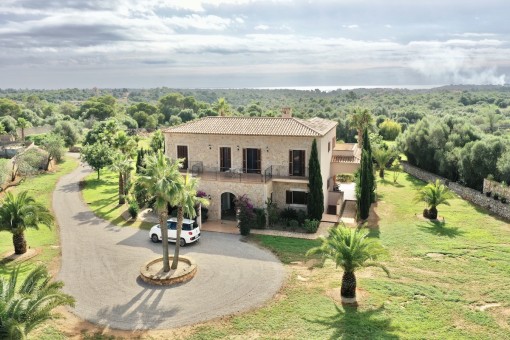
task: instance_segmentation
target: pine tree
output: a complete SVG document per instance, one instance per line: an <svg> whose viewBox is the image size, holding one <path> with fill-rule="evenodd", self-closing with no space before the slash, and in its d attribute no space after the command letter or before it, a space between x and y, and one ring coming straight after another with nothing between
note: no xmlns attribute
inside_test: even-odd
<svg viewBox="0 0 510 340"><path fill-rule="evenodd" d="M317 144L315 138L312 144L312 147L309 162L309 191L307 205L307 209L310 219L318 220L319 222L322 218L322 215L324 211L324 204L323 183L321 173L320 165L318 157Z"/></svg>

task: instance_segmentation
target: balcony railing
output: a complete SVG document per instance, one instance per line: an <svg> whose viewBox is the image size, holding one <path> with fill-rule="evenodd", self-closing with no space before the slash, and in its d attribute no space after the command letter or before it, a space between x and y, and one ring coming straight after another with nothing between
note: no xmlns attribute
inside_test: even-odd
<svg viewBox="0 0 510 340"><path fill-rule="evenodd" d="M289 169L290 167L286 165L272 165L266 169L266 172L269 173L272 178L287 179L293 179L291 178L300 179L305 179L309 177L309 172L307 167L302 167L298 168L294 166L291 172Z"/></svg>
<svg viewBox="0 0 510 340"><path fill-rule="evenodd" d="M199 162L190 162L189 171L193 176L202 178L204 180L239 182L264 183L274 179L304 179L308 178L308 168L298 169L294 169L292 174L289 173L289 167L283 165L269 166L263 171L256 169L231 168L227 169L218 167L205 167L202 162L198 161Z"/></svg>

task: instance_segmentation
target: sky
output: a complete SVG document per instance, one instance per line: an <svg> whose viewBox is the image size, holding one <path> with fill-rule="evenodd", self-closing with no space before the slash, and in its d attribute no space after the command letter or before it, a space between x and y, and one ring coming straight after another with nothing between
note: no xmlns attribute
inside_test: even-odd
<svg viewBox="0 0 510 340"><path fill-rule="evenodd" d="M0 0L0 88L145 88L165 86L175 88L229 88L323 86L359 86L475 84L510 84L510 28L509 22L510 0L338 0L334 1L244 0Z"/></svg>

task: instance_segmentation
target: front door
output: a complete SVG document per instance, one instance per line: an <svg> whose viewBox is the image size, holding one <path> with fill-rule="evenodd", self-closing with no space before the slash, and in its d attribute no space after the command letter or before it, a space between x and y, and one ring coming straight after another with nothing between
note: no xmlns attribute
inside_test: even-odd
<svg viewBox="0 0 510 340"><path fill-rule="evenodd" d="M261 149L247 148L243 150L243 172L246 173L256 173L260 174L261 172Z"/></svg>

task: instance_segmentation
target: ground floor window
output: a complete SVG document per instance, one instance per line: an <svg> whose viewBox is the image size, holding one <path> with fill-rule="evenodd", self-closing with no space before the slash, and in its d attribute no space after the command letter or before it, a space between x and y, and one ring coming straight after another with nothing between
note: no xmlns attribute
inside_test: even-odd
<svg viewBox="0 0 510 340"><path fill-rule="evenodd" d="M304 191L297 191L287 190L286 193L286 204L291 204L306 205L307 201L308 193Z"/></svg>

